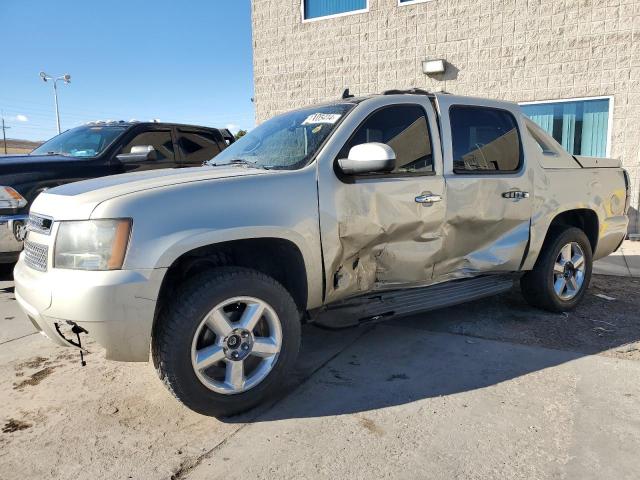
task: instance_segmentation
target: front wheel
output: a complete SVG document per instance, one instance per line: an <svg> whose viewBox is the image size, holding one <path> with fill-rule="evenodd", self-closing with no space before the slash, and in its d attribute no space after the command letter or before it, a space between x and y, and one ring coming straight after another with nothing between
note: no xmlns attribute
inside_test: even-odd
<svg viewBox="0 0 640 480"><path fill-rule="evenodd" d="M592 251L590 243L584 232L578 228L567 227L553 229L545 242L533 270L525 274L520 281L522 293L526 300L533 306L554 312L572 311L582 299L590 282L592 271Z"/></svg>
<svg viewBox="0 0 640 480"><path fill-rule="evenodd" d="M153 340L152 350L154 363L160 377L175 396L188 407L204 415L225 416L240 413L253 407L275 392L281 386L283 378L293 369L300 343L300 314L288 291L273 279L259 272L244 268L222 267L194 278L183 286L174 300L159 317Z"/></svg>

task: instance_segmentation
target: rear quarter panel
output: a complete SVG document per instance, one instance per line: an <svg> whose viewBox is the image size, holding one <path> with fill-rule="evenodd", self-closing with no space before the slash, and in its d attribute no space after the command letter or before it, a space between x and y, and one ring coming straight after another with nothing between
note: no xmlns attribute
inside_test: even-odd
<svg viewBox="0 0 640 480"><path fill-rule="evenodd" d="M615 250L627 233L628 219L624 211L626 193L623 172L621 168L541 168L538 163L535 179L533 212L529 253L523 266L524 271L532 269L540 252L549 227L554 218L563 212L578 209L594 210L598 218L598 242L594 254L594 260L607 256Z"/></svg>

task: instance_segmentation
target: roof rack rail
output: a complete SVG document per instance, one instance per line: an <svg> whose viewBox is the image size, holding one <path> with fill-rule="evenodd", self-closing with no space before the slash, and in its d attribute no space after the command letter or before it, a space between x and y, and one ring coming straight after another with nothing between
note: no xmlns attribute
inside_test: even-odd
<svg viewBox="0 0 640 480"><path fill-rule="evenodd" d="M410 94L423 95L433 95L433 93L419 88L412 88L406 90L394 89L383 91L382 95Z"/></svg>

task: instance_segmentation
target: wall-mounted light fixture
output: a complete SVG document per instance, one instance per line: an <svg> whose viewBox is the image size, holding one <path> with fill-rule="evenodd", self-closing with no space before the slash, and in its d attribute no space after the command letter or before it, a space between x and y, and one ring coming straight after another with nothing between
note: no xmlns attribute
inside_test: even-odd
<svg viewBox="0 0 640 480"><path fill-rule="evenodd" d="M432 60L423 60L422 65L423 73L428 75L441 74L445 73L446 68L446 64L444 59L436 59Z"/></svg>

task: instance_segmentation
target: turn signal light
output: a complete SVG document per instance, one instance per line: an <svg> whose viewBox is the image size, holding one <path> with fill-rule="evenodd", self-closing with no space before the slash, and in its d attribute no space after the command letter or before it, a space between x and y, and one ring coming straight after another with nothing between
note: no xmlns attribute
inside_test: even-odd
<svg viewBox="0 0 640 480"><path fill-rule="evenodd" d="M0 208L5 208L14 209L21 208L27 205L26 199L11 187L0 186Z"/></svg>

